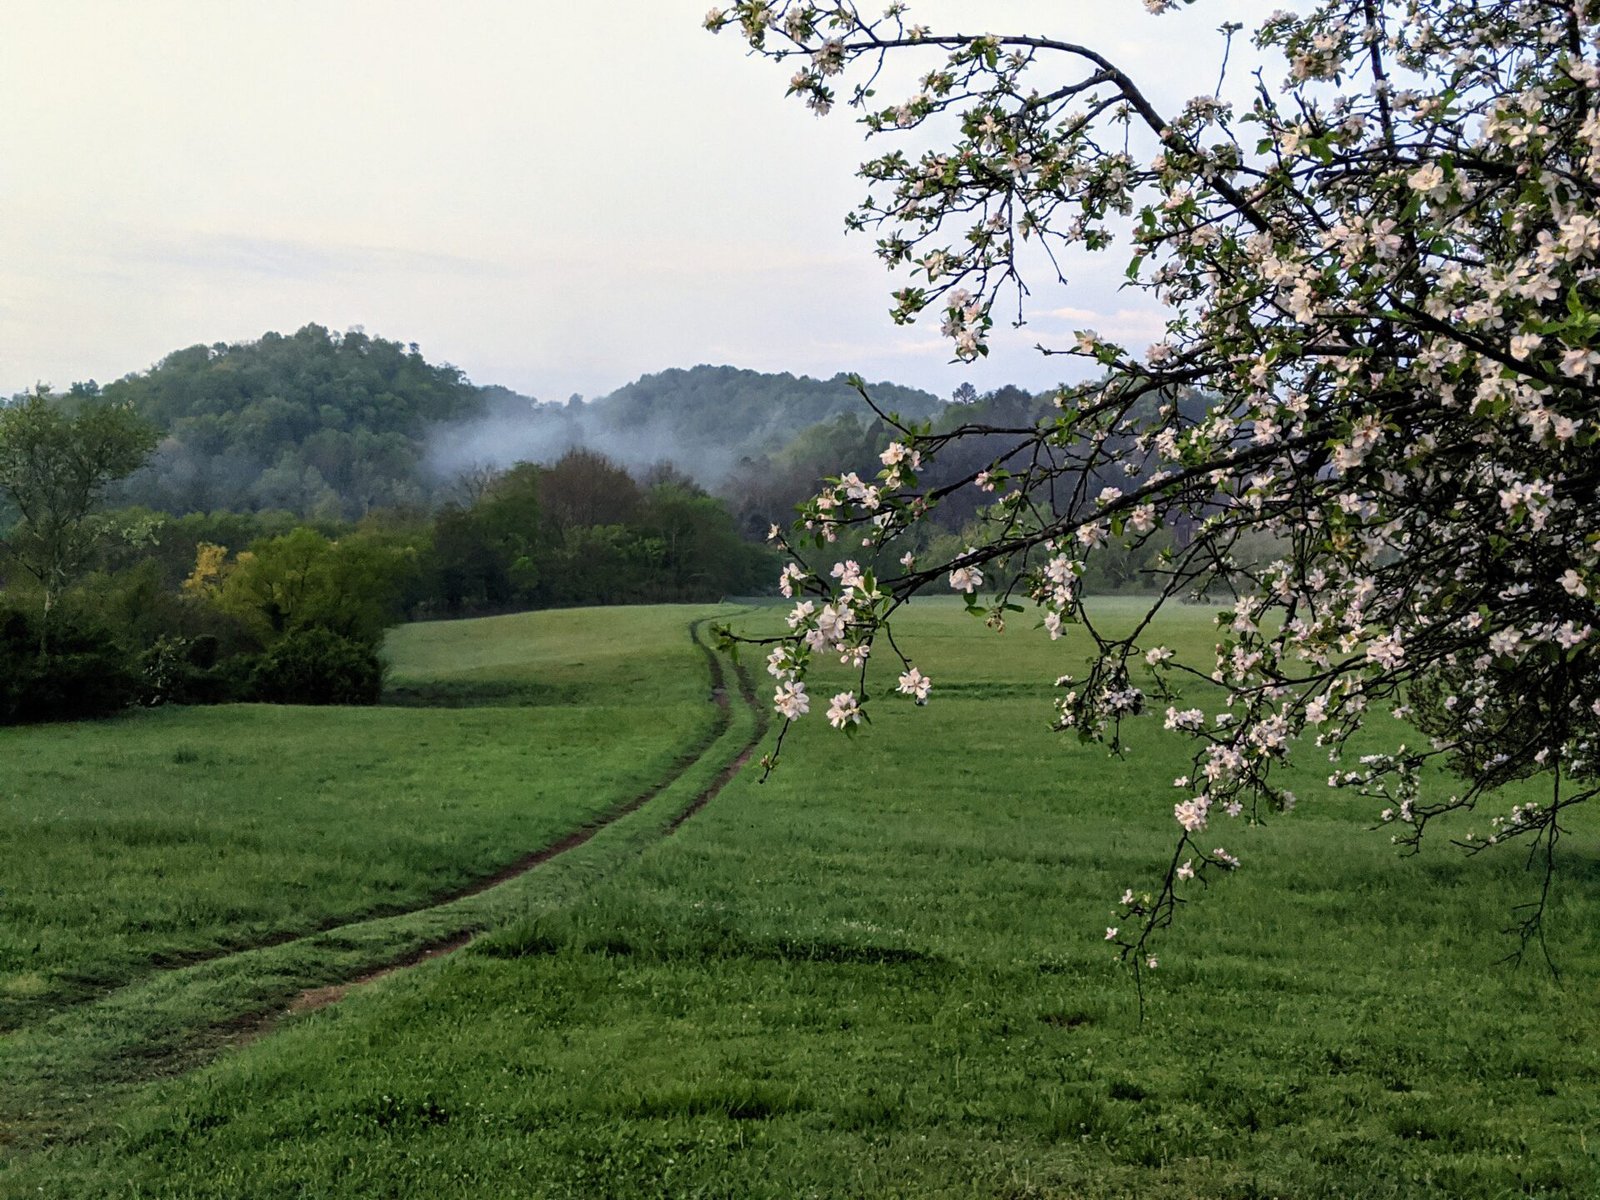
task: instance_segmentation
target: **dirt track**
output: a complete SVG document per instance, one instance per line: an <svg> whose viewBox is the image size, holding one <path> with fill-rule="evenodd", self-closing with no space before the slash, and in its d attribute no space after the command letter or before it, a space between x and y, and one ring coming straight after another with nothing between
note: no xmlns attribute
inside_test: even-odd
<svg viewBox="0 0 1600 1200"><path fill-rule="evenodd" d="M613 808L558 841L530 853L489 876L408 911L422 912L501 886L588 842L600 831L648 803L702 759L731 724L731 703L721 659L699 637L703 619L690 623L689 635L706 656L713 700L721 711L719 719L699 749L676 762L671 773L637 796ZM351 990L463 948L478 936L479 930L466 930L343 982L305 989L281 1010L261 1015L240 1032L240 1040L249 1041L268 1033L282 1016L300 1014L324 1008L341 1001ZM722 771L665 825L662 836L670 836L714 799L749 761L767 728L767 716L742 665L733 664L741 699L757 716L751 737Z"/></svg>

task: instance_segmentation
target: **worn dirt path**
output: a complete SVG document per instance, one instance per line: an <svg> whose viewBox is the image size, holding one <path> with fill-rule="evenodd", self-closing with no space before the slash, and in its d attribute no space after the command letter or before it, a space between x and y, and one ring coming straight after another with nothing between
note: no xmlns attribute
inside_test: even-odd
<svg viewBox="0 0 1600 1200"><path fill-rule="evenodd" d="M230 1049L268 1034L284 1019L333 1004L361 985L458 950L519 906L516 881L556 861L573 863L551 895L586 887L592 871L605 871L671 835L715 797L749 759L766 731L767 719L744 668L734 662L732 686L722 659L701 636L702 619L691 623L688 632L706 657L710 698L719 710L709 732L694 743L658 783L555 841L472 883L399 913L356 919L292 937L272 938L198 962L163 963L144 977L0 1038L0 1077L13 1086L0 1089L0 1151L24 1152L90 1134L113 1106L154 1079L187 1073ZM568 856L607 830L616 835L615 845L587 866ZM672 811L630 822L625 819L667 792Z"/></svg>
<svg viewBox="0 0 1600 1200"><path fill-rule="evenodd" d="M674 773L634 799L612 809L557 842L532 853L492 875L446 897L410 911L419 912L483 892L517 878L586 843L607 826L642 807L704 757L704 750L677 766ZM263 1015L253 1033L257 1038L268 1032L281 1016L315 1011L339 1002L353 989L460 950L477 938L481 930L467 930L344 982L303 990L281 1012ZM748 762L767 731L767 717L755 694L748 674L741 664L733 664L741 702L749 706L756 717L752 735L718 775L664 826L663 836L670 836L714 799ZM703 619L690 624L690 635L706 656L712 687L710 692L722 715L708 741L707 749L725 732L731 722L731 705L721 658L699 638Z"/></svg>

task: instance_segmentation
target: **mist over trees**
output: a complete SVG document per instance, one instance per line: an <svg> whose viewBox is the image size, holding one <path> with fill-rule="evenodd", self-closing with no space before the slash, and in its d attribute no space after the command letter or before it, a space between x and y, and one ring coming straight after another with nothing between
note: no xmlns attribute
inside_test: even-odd
<svg viewBox="0 0 1600 1200"><path fill-rule="evenodd" d="M865 413L856 392L842 374L827 380L701 364L647 375L607 395L587 402L575 397L561 403L542 403L503 388L484 388L482 415L434 431L428 460L442 475L454 475L481 462L506 466L517 460L549 462L574 446L596 450L632 469L647 469L665 460L709 488L728 494L723 484L744 459L775 455L808 429L846 416L856 420ZM933 417L945 404L932 394L890 383L874 384L885 405L913 421Z"/></svg>
<svg viewBox="0 0 1600 1200"><path fill-rule="evenodd" d="M7 664L0 723L104 714L126 705L256 700L325 703L375 702L383 686L379 648L386 630L401 621L561 606L705 601L775 592L778 558L767 537L839 466L870 473L896 432L843 376L829 380L705 365L650 374L600 399L543 403L501 387L477 387L452 365L429 363L416 345L308 324L293 334L190 347L110 384L76 383L65 396L27 395L0 406L0 460L7 503L0 515L0 647ZM968 386L952 402L885 382L872 387L881 410L935 429L986 421L998 432L1046 412L1048 400L1010 387L983 396ZM961 542L978 506L954 499L926 529L933 546ZM994 448L979 438L936 469L954 480ZM89 473L71 471L72 447L95 449ZM63 467L48 481L38 474L44 462Z"/></svg>
<svg viewBox="0 0 1600 1200"><path fill-rule="evenodd" d="M724 483L746 463L783 459L782 469L813 460L803 447L785 455L785 447L815 427L844 418L863 426L860 399L842 375L829 380L705 365L650 374L604 397L547 403L500 386L476 386L456 366L428 362L418 347L352 330L342 333L311 323L291 334L267 333L255 341L192 346L169 354L153 367L107 384L74 384L73 395L130 407L159 431L160 441L150 462L116 491L119 502L167 513L285 511L313 520L353 520L382 509L432 509L457 499L465 478L525 462L551 464L576 447L596 451L641 476L665 461L700 485L734 498ZM874 386L883 403L912 421L932 418L946 406L930 393L883 382ZM785 490L788 506L807 495L828 464L818 459L806 486Z"/></svg>

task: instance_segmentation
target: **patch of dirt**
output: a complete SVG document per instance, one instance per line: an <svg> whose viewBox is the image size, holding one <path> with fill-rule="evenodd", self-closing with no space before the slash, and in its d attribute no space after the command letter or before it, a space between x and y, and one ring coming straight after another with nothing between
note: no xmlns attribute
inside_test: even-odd
<svg viewBox="0 0 1600 1200"><path fill-rule="evenodd" d="M401 959L342 983L304 990L284 1008L284 1015L296 1015L325 1008L340 1001L352 989L378 980L395 973L454 952L466 946L477 936L477 930L456 935L444 941L426 946Z"/></svg>

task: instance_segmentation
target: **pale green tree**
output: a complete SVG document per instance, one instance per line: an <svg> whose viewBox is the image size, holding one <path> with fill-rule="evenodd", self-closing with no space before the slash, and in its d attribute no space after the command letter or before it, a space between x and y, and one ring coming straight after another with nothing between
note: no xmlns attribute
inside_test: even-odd
<svg viewBox="0 0 1600 1200"><path fill-rule="evenodd" d="M41 592L40 653L47 653L50 615L62 594L81 573L103 528L94 517L110 485L134 472L147 460L156 443L156 431L129 406L91 402L68 403L41 387L0 410L0 499L9 511L0 516L4 557L38 582Z"/></svg>

